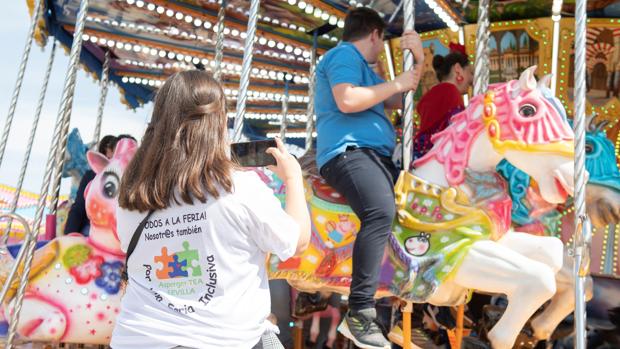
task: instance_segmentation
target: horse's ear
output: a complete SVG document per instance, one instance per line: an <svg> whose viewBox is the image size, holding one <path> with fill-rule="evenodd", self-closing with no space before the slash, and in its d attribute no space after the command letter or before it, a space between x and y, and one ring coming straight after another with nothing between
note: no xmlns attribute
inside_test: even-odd
<svg viewBox="0 0 620 349"><path fill-rule="evenodd" d="M109 162L109 159L102 154L98 152L92 151L88 151L87 154L88 163L95 173L99 173L103 171L107 166Z"/></svg>
<svg viewBox="0 0 620 349"><path fill-rule="evenodd" d="M523 91L529 91L535 89L537 85L534 75L535 72L537 68L537 66L532 66L523 71L520 77L519 82L520 90Z"/></svg>
<svg viewBox="0 0 620 349"><path fill-rule="evenodd" d="M548 74L544 76L537 82L538 87L543 87L550 88L551 86L551 80L553 76L552 74Z"/></svg>

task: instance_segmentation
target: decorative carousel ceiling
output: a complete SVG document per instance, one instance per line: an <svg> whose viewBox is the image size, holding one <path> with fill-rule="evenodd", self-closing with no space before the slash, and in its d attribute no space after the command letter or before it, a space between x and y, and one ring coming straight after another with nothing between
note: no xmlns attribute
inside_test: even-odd
<svg viewBox="0 0 620 349"><path fill-rule="evenodd" d="M81 59L82 66L99 77L106 50L110 52L111 58L110 80L121 89L125 104L135 109L152 99L157 88L170 75L179 70L201 68L214 69L217 15L220 7L218 0L90 0ZM313 30L318 31L317 52L319 56L337 44L340 38L345 16L349 8L360 6L373 7L388 21L388 36L399 36L402 32L403 15L399 0L262 0L260 10L249 91L247 127L263 135L277 128L283 95L289 91L289 130L301 131L306 120L305 113L309 100L307 96L310 55L313 43ZM249 0L224 0L226 8L224 55L222 66L224 87L231 103L229 110L234 111L238 90L249 5ZM416 30L422 32L447 28L457 31L460 25L476 22L478 1L473 0L415 0ZM71 45L74 27L80 0L42 0L45 6L44 17L39 26L38 41L44 45L47 37L52 36L68 49ZM553 0L491 0L491 20L528 18L550 16ZM620 16L620 1L593 0L588 2L590 14L594 16ZM562 9L565 16L572 13L575 0L566 0ZM31 11L35 0L26 0Z"/></svg>

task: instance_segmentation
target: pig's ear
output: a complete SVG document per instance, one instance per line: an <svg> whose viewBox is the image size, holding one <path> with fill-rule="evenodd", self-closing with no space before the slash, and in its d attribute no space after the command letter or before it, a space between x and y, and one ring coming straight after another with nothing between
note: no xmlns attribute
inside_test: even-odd
<svg viewBox="0 0 620 349"><path fill-rule="evenodd" d="M103 171L107 166L109 162L109 159L102 154L98 152L92 151L88 151L87 154L87 159L90 166L93 170L95 173L99 173Z"/></svg>

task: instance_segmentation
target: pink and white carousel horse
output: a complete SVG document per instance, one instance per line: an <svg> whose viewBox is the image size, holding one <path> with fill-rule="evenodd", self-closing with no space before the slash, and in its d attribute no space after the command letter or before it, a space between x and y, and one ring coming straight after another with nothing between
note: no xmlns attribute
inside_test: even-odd
<svg viewBox="0 0 620 349"><path fill-rule="evenodd" d="M103 155L93 151L88 152L88 160L91 167L97 174L89 185L85 194L87 213L91 222L91 229L88 238L78 234L71 234L53 239L35 253L32 270L24 299L17 330L22 339L36 341L56 341L74 343L99 344L109 344L115 319L119 311L121 294L120 293L121 270L124 264L124 255L120 248L116 226L115 215L120 179L124 170L135 153L137 146L134 140L123 139L118 144L112 158L108 159ZM7 317L13 306L13 297L17 282L8 296L8 304L3 304Z"/></svg>
<svg viewBox="0 0 620 349"><path fill-rule="evenodd" d="M545 339L573 307L571 281L558 273L563 267L563 244L559 239L515 232L511 230L511 201L504 181L494 170L501 160L506 159L536 180L543 200L552 203L564 203L573 190L574 133L559 106L548 98L545 88L536 83L533 67L523 72L519 80L489 86L488 94L474 97L466 110L454 116L450 126L432 138L435 146L427 155L416 162L413 173L403 172L396 186L397 214L382 266L377 295L381 297L392 295L407 301L440 305L457 305L465 302L470 291L508 295L509 305L504 315L487 335L493 347L499 349L511 348L527 320L549 299L553 302L531 322L535 336ZM347 294L350 282L351 250L360 223L339 195L328 188L317 177L310 175L307 191L313 224L313 236L310 248L301 256L282 261L272 256L269 264L271 277L287 279L294 287L306 291L330 291ZM344 215L355 229L343 231L338 224L327 224L342 221Z"/></svg>

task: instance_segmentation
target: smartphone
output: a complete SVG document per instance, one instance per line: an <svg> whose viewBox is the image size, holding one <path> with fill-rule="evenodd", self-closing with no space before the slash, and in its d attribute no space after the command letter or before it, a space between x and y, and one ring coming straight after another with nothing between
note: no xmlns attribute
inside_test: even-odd
<svg viewBox="0 0 620 349"><path fill-rule="evenodd" d="M276 161L274 157L266 152L267 149L271 147L277 147L275 140L271 139L269 140L235 143L231 145L231 151L232 159L237 161L242 167L265 167L271 165L276 165Z"/></svg>

